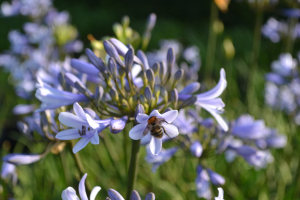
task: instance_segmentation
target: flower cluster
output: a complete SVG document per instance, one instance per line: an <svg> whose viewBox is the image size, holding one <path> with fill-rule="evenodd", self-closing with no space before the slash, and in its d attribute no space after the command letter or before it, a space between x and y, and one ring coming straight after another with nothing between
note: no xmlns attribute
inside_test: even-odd
<svg viewBox="0 0 300 200"><path fill-rule="evenodd" d="M281 110L285 112L293 117L296 124L300 125L300 119L299 104L300 92L299 88L300 84L299 75L298 68L297 70L298 63L297 59L294 59L291 54L287 53L280 55L278 60L272 62L271 67L273 72L267 73L265 77L267 81L265 87L265 100L266 104L274 109Z"/></svg>
<svg viewBox="0 0 300 200"><path fill-rule="evenodd" d="M69 13L65 11L59 13L52 5L51 0L47 0L43 1L37 0L32 1L28 0L14 0L11 5L7 2L3 2L1 6L2 15L9 16L20 14L30 17L31 21L26 22L23 26L24 33L17 30L13 30L9 32L8 37L10 44L10 50L0 55L0 66L4 67L6 71L10 72L12 82L15 86L17 95L23 98L29 99L32 98L32 92L35 91L35 83L38 77L45 82L59 88L59 84L57 78L59 73L65 71L69 71L70 67L67 60L65 63L66 56L76 52L81 52L83 45L82 41L76 40L78 30L69 23Z"/></svg>

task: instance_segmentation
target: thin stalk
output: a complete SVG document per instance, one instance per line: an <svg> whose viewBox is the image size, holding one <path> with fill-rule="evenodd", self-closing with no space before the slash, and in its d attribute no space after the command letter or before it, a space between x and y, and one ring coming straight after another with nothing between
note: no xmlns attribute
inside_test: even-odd
<svg viewBox="0 0 300 200"><path fill-rule="evenodd" d="M211 2L211 8L210 23L209 34L207 50L206 59L205 73L206 77L211 77L212 72L214 63L216 46L217 38L217 33L214 31L213 26L214 24L218 19L219 12L217 7L213 0Z"/></svg>
<svg viewBox="0 0 300 200"><path fill-rule="evenodd" d="M81 177L86 173L84 168L83 165L83 164L80 157L78 153L74 154L72 150L75 145L75 141L74 140L70 140L72 141L68 144L69 149L71 152L71 154L73 158L77 168L80 174L80 178ZM92 189L91 186L87 180L86 179L86 183L85 181L87 187L88 193L90 193Z"/></svg>
<svg viewBox="0 0 300 200"><path fill-rule="evenodd" d="M261 39L261 28L263 20L263 10L261 9L257 9L256 16L255 26L254 35L252 50L251 57L251 71L255 71L257 67L257 64L259 55Z"/></svg>
<svg viewBox="0 0 300 200"><path fill-rule="evenodd" d="M290 53L292 54L293 50L294 42L294 38L292 36L296 25L298 20L297 18L291 18L289 24L288 37L287 35L286 41L285 52Z"/></svg>
<svg viewBox="0 0 300 200"><path fill-rule="evenodd" d="M127 194L126 199L130 199L130 195L132 191L135 187L136 180L138 172L138 162L139 154L140 144L140 140L132 140L132 144L131 157L129 169L128 174L127 190Z"/></svg>
<svg viewBox="0 0 300 200"><path fill-rule="evenodd" d="M123 137L124 135L123 144L124 157L125 163L125 170L128 171L128 161L127 150L128 146L127 148L128 144L128 134L126 133L130 132L128 130L129 126L128 128L129 125L127 125L123 131Z"/></svg>

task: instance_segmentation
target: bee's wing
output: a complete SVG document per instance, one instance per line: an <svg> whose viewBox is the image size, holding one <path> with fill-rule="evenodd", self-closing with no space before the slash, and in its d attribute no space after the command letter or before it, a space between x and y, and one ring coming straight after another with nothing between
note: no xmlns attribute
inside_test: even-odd
<svg viewBox="0 0 300 200"><path fill-rule="evenodd" d="M144 128L143 134L144 136L148 134L151 128L151 125L149 123L145 129Z"/></svg>
<svg viewBox="0 0 300 200"><path fill-rule="evenodd" d="M156 121L157 124L162 125L165 121L165 119L161 118L157 118Z"/></svg>

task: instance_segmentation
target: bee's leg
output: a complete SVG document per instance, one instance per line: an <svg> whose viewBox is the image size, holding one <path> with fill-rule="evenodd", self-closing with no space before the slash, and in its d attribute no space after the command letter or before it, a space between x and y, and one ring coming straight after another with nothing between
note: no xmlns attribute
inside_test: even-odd
<svg viewBox="0 0 300 200"><path fill-rule="evenodd" d="M168 123L168 122L164 120L165 123L170 124L172 123Z"/></svg>
<svg viewBox="0 0 300 200"><path fill-rule="evenodd" d="M170 137L166 132L165 128L163 126L162 129L163 129L165 134L170 138Z"/></svg>

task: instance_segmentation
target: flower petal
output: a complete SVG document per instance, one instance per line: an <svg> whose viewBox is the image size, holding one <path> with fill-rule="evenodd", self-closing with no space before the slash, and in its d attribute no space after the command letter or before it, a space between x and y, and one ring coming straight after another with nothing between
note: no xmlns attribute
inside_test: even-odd
<svg viewBox="0 0 300 200"><path fill-rule="evenodd" d="M85 173L85 174L81 179L79 183L79 193L81 200L88 200L88 199L85 188L85 182L87 175L87 173Z"/></svg>
<svg viewBox="0 0 300 200"><path fill-rule="evenodd" d="M73 153L75 154L86 146L89 142L91 138L83 137L83 138L79 140L75 146L73 148Z"/></svg>
<svg viewBox="0 0 300 200"><path fill-rule="evenodd" d="M149 118L153 116L159 117L163 117L162 116L158 111L159 110L154 110L150 113Z"/></svg>
<svg viewBox="0 0 300 200"><path fill-rule="evenodd" d="M81 106L77 103L77 102L73 104L73 109L76 115L82 119L85 120L86 119L84 110L83 110Z"/></svg>
<svg viewBox="0 0 300 200"><path fill-rule="evenodd" d="M71 66L81 72L89 74L95 76L99 73L99 70L93 65L78 59L71 59Z"/></svg>
<svg viewBox="0 0 300 200"><path fill-rule="evenodd" d="M95 129L95 133L92 137L90 141L91 143L95 145L99 144L99 136L97 132L96 131Z"/></svg>
<svg viewBox="0 0 300 200"><path fill-rule="evenodd" d="M174 138L175 137L179 134L178 129L177 127L171 124L168 124L164 123L163 126L165 128L166 132L170 138Z"/></svg>
<svg viewBox="0 0 300 200"><path fill-rule="evenodd" d="M95 200L96 196L101 189L101 187L97 186L95 186L91 192L90 195L90 200Z"/></svg>
<svg viewBox="0 0 300 200"><path fill-rule="evenodd" d="M145 114L139 113L136 118L136 121L141 124L142 123L147 123L147 121L149 118L149 116Z"/></svg>
<svg viewBox="0 0 300 200"><path fill-rule="evenodd" d="M76 191L73 189L75 188L69 187L67 189L63 190L62 194L61 195L62 199L65 200L79 200L78 196L76 195Z"/></svg>
<svg viewBox="0 0 300 200"><path fill-rule="evenodd" d="M164 113L160 116L163 116L161 117L165 119L165 121L169 122L167 123L172 123L176 118L178 114L178 111L176 110L173 110L169 111L165 113Z"/></svg>
<svg viewBox="0 0 300 200"><path fill-rule="evenodd" d="M144 137L143 133L148 124L146 123L141 123L143 124L139 124L135 126L130 130L129 135L131 139L135 140L139 140Z"/></svg>
<svg viewBox="0 0 300 200"><path fill-rule="evenodd" d="M94 129L96 129L100 127L98 123L97 123L87 114L85 114L86 118L87 121L90 126Z"/></svg>
<svg viewBox="0 0 300 200"><path fill-rule="evenodd" d="M83 128L82 127L82 125L88 126L88 124L86 120L84 120L77 116L71 113L66 112L62 112L60 113L58 118L61 123L69 127L73 127L79 129Z"/></svg>
<svg viewBox="0 0 300 200"><path fill-rule="evenodd" d="M79 133L78 134L78 129L67 129L69 130L64 130L59 132L55 137L60 140L69 140L76 139L81 137Z"/></svg>
<svg viewBox="0 0 300 200"><path fill-rule="evenodd" d="M16 165L25 165L33 163L39 161L42 157L41 155L37 154L28 154L16 153L12 153L7 155L2 158L3 161Z"/></svg>
<svg viewBox="0 0 300 200"><path fill-rule="evenodd" d="M152 138L150 144L150 150L153 155L158 155L160 152L162 148L162 139L160 138L156 138L152 136Z"/></svg>
<svg viewBox="0 0 300 200"><path fill-rule="evenodd" d="M202 108L203 108L213 115L214 117L225 132L228 131L228 126L227 124L224 120L217 112L217 111L213 109L208 106L202 106Z"/></svg>
<svg viewBox="0 0 300 200"><path fill-rule="evenodd" d="M222 94L225 89L227 85L225 70L222 68L220 71L220 78L218 84L212 89L204 93L200 94L197 95L197 98L200 99L204 100L211 99L218 97Z"/></svg>

